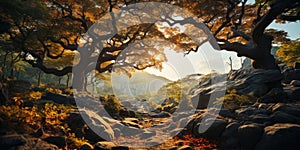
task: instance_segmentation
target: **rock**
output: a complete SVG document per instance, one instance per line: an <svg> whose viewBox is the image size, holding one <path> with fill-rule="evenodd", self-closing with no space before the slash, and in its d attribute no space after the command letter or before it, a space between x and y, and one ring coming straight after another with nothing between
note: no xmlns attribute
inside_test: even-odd
<svg viewBox="0 0 300 150"><path fill-rule="evenodd" d="M237 149L238 146L239 148L239 140L238 139L234 137L229 137L231 138L226 139L224 144L226 145L222 146L226 149Z"/></svg>
<svg viewBox="0 0 300 150"><path fill-rule="evenodd" d="M300 87L284 87L284 91L287 95L289 100L292 101L299 101L300 99Z"/></svg>
<svg viewBox="0 0 300 150"><path fill-rule="evenodd" d="M25 98L29 97L29 94L31 90L31 86L30 82L22 80L11 80L7 82L8 86L7 87L8 95L11 97L20 97Z"/></svg>
<svg viewBox="0 0 300 150"><path fill-rule="evenodd" d="M227 75L223 74L224 75L212 75L208 77L205 76L201 78L199 84L192 88L191 89L189 92L190 96L191 94L191 100L193 108L202 109L208 108L207 107L210 101L216 101L217 98L225 95L226 87L225 89Z"/></svg>
<svg viewBox="0 0 300 150"><path fill-rule="evenodd" d="M187 145L185 145L180 147L176 150L193 150L193 148Z"/></svg>
<svg viewBox="0 0 300 150"><path fill-rule="evenodd" d="M94 150L108 150L113 149L111 148L116 146L113 142L101 141L102 142L97 142L94 146Z"/></svg>
<svg viewBox="0 0 300 150"><path fill-rule="evenodd" d="M256 124L247 124L249 125L244 125L239 127L238 130L238 137L240 144L241 148L246 149L253 149L255 147L256 143L258 143L263 133L263 129L260 125Z"/></svg>
<svg viewBox="0 0 300 150"><path fill-rule="evenodd" d="M123 120L133 122L134 123L138 123L139 121L139 119L135 118L126 118Z"/></svg>
<svg viewBox="0 0 300 150"><path fill-rule="evenodd" d="M204 124L200 124L199 130L199 134L205 137L214 139L218 139L224 130L227 125L227 121L226 121L222 119L217 119L216 117L215 121L213 118L209 118L204 121Z"/></svg>
<svg viewBox="0 0 300 150"><path fill-rule="evenodd" d="M59 148L55 145L48 143L38 138L27 138L26 141L27 141L25 145L20 146L17 148L15 149L30 150L43 150L41 149L46 150L58 150ZM3 148L2 146L1 148Z"/></svg>
<svg viewBox="0 0 300 150"><path fill-rule="evenodd" d="M272 111L274 112L277 111L281 111L295 116L300 117L300 108L298 107L288 105L280 103L276 104L276 105L272 107Z"/></svg>
<svg viewBox="0 0 300 150"><path fill-rule="evenodd" d="M129 150L129 147L127 146L115 146L110 149L112 150Z"/></svg>
<svg viewBox="0 0 300 150"><path fill-rule="evenodd" d="M276 111L275 114L274 112L272 116L271 114L271 120L275 123L300 123L300 118L284 112L280 111Z"/></svg>
<svg viewBox="0 0 300 150"><path fill-rule="evenodd" d="M230 137L236 137L237 135L238 129L241 125L241 123L240 123L235 122L228 124L225 129L223 133L222 134L222 138L226 140L227 139Z"/></svg>
<svg viewBox="0 0 300 150"><path fill-rule="evenodd" d="M293 68L296 69L300 69L300 62L295 62Z"/></svg>
<svg viewBox="0 0 300 150"><path fill-rule="evenodd" d="M114 131L114 137L118 137L121 136L121 130L119 128L115 128L113 129Z"/></svg>
<svg viewBox="0 0 300 150"><path fill-rule="evenodd" d="M84 144L78 149L81 150L93 150L94 148L91 144L87 143L85 144Z"/></svg>
<svg viewBox="0 0 300 150"><path fill-rule="evenodd" d="M104 132L101 136L101 137L91 129L88 127L89 128L84 128L83 131L83 137L87 140L92 143L92 144L97 142L101 140L105 140L102 138L105 137L109 138L110 136L108 133ZM106 129L102 127L98 128L96 128L101 130L103 131Z"/></svg>
<svg viewBox="0 0 300 150"><path fill-rule="evenodd" d="M5 136L1 136L0 139L0 147L5 149L6 148L14 147L19 146L26 144L26 138L25 140L24 136L20 135L3 135Z"/></svg>
<svg viewBox="0 0 300 150"><path fill-rule="evenodd" d="M270 89L272 90L270 91L265 95L264 95L258 99L258 102L261 103L267 103L282 102L286 102L288 97L287 98L287 94L286 94L283 89L279 88L272 88L274 89Z"/></svg>
<svg viewBox="0 0 300 150"><path fill-rule="evenodd" d="M154 131L147 131L143 132L140 136L140 139L143 139L141 140L145 139L152 138L150 137L156 136L156 132Z"/></svg>
<svg viewBox="0 0 300 150"><path fill-rule="evenodd" d="M300 87L300 80L293 80L290 82L290 86L291 85L295 87Z"/></svg>
<svg viewBox="0 0 300 150"><path fill-rule="evenodd" d="M133 136L138 134L142 131L140 129L128 126L128 127L123 128L123 132L125 132L123 136Z"/></svg>
<svg viewBox="0 0 300 150"><path fill-rule="evenodd" d="M124 124L124 125L133 127L138 128L142 128L142 126L134 122L128 121L125 120L125 121L120 122Z"/></svg>
<svg viewBox="0 0 300 150"><path fill-rule="evenodd" d="M166 118L171 117L171 114L167 112L161 112L157 114L155 113L151 114L150 116L153 118Z"/></svg>
<svg viewBox="0 0 300 150"><path fill-rule="evenodd" d="M76 104L75 100L73 96L68 96L60 94L50 93L52 92L47 92L45 96L41 96L43 97L40 99L49 100L50 100L54 102L55 103L59 104L63 104L68 105L68 104L75 105L76 105Z"/></svg>
<svg viewBox="0 0 300 150"><path fill-rule="evenodd" d="M274 150L291 149L299 149L300 145L299 138L300 140L300 125L294 124L274 124L273 126L269 126L264 128L265 133L263 135L260 141L256 146L256 149L259 150L265 150L270 149Z"/></svg>
<svg viewBox="0 0 300 150"><path fill-rule="evenodd" d="M55 145L61 148L64 148L66 145L66 138L63 136L48 136L50 137L46 137L45 139L42 139L47 142Z"/></svg>
<svg viewBox="0 0 300 150"><path fill-rule="evenodd" d="M80 132L82 129L82 128L85 124L85 122L80 114L80 112L71 112L70 111L69 116L65 121L73 132L74 130L77 135L78 133L76 132Z"/></svg>
<svg viewBox="0 0 300 150"><path fill-rule="evenodd" d="M221 109L219 112L219 115L224 117L231 118L235 118L236 116L229 110L225 109Z"/></svg>
<svg viewBox="0 0 300 150"><path fill-rule="evenodd" d="M258 110L257 108L253 107L249 107L245 108L241 108L234 111L236 112L238 116L243 117L248 117L255 114Z"/></svg>
<svg viewBox="0 0 300 150"><path fill-rule="evenodd" d="M222 141L224 141L223 144L224 144L223 147L227 149L234 149L238 147L239 145L238 139L237 135L238 129L241 125L241 123L234 122L229 124L228 124L225 129L224 132L223 131L221 138L222 136Z"/></svg>
<svg viewBox="0 0 300 150"><path fill-rule="evenodd" d="M257 115L250 116L251 120L256 123L263 123L271 121L272 118L268 115L261 114L257 114Z"/></svg>
<svg viewBox="0 0 300 150"><path fill-rule="evenodd" d="M278 70L273 70L253 69L242 69L240 70L234 71L228 74L228 77L229 81L233 81L227 83L228 87L232 87L229 89L234 89L236 90L238 94L244 95L248 94L252 94L256 97L260 97L266 94L270 89L269 85L272 83L276 84L281 82L279 81L281 81L283 77L280 71Z"/></svg>
<svg viewBox="0 0 300 150"><path fill-rule="evenodd" d="M283 82L288 84L289 83L293 80L300 80L300 70L298 69L296 70L290 70L283 72L284 76L284 78Z"/></svg>
<svg viewBox="0 0 300 150"><path fill-rule="evenodd" d="M179 140L175 142L175 144L177 147L185 145L184 144L184 140Z"/></svg>

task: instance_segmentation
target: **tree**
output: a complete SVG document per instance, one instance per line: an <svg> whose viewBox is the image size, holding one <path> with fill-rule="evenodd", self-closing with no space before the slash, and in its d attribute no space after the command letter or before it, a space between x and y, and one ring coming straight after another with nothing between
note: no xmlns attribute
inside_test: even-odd
<svg viewBox="0 0 300 150"><path fill-rule="evenodd" d="M279 49L276 53L278 57L279 61L283 62L284 63L289 66L293 66L295 62L300 62L300 39L296 40L294 40L289 43L282 44L279 48Z"/></svg>
<svg viewBox="0 0 300 150"><path fill-rule="evenodd" d="M131 44L151 38L162 39L169 42L168 46L173 46L175 51L183 51L187 54L196 50L204 41L194 41L188 36L177 31L176 27L160 29L157 23L146 23L138 25L133 25L121 31L114 32L116 34L108 40L100 36L82 36L95 22L106 14L110 14L112 18L115 17L113 11L134 3L142 2L145 0L96 0L92 1L88 0L62 0L22 1L12 0L10 4L4 1L0 1L3 5L0 17L5 22L9 24L9 29L2 30L9 34L9 36L15 51L21 52L22 60L40 69L46 73L62 76L72 72L74 69L77 74L73 76L79 90L84 90L86 85L86 74L96 69L98 73L116 71L127 73L129 76L131 71L136 70L142 70L148 67L156 67L161 69L161 63L166 61L165 55L161 55L161 48L167 44L167 43L150 43L135 45L142 46L143 50L136 54L123 51L131 45ZM203 0L199 1L189 0L161 0L161 2L172 4L188 10L196 16L202 19L219 43L221 50L235 51L239 56L245 56L252 59L254 68L263 69L279 69L274 58L270 53L274 37L270 35L278 36L276 42L287 40L285 31L265 30L274 20L283 23L286 21L295 21L299 20L299 0L256 0L255 4L251 4L246 0ZM177 20L167 14L164 21L171 26L177 23L183 25L191 24L196 25L195 20L188 18L184 18L184 20ZM10 11L11 6L26 6L28 5L33 6L27 9L21 7L15 11ZM97 40L103 40L102 45L95 45ZM102 49L101 53L97 53L97 49ZM160 48L153 49L153 44ZM42 14L32 13L33 10ZM90 43L89 38L95 39ZM89 57L88 61L81 61ZM60 63L52 63L56 61L60 61ZM153 53L149 53L150 48ZM144 56L142 60L139 56Z"/></svg>

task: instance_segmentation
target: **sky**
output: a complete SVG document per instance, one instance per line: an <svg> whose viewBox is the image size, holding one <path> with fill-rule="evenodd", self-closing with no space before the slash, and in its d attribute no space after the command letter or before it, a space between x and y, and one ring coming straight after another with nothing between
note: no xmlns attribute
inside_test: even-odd
<svg viewBox="0 0 300 150"><path fill-rule="evenodd" d="M162 71L155 69L151 68L147 68L145 71L155 75L162 76L171 80L175 81L184 77L190 74L207 74L213 71L213 70L219 73L226 73L230 71L230 67L228 64L230 56L233 62L233 69L237 69L241 68L242 63L242 59L246 59L243 57L237 57L236 52L229 52L224 50L220 51L213 49L209 43L205 43L207 44L202 45L196 53L193 52L186 56L182 53L177 53L171 50L166 49L165 52L169 62L163 63L163 67ZM268 28L273 28L279 30L283 30L287 31L290 39L295 39L300 38L300 22L295 23L291 23L281 24L272 23Z"/></svg>
<svg viewBox="0 0 300 150"><path fill-rule="evenodd" d="M241 68L243 57L237 57L236 52L229 52L224 50L220 51L213 49L209 43L205 43L207 44L202 45L196 53L193 52L186 56L182 53L177 53L171 50L165 49L165 53L169 62L163 63L163 67L162 71L157 70L152 68L147 68L145 71L155 75L162 76L171 80L175 81L184 77L190 74L207 74L213 71L220 73L226 73L230 71L230 67L228 64L230 56L232 59L233 65L233 69L237 69ZM267 27L267 29L274 28L272 29L283 30L288 32L288 37L293 40L300 38L300 21L296 22L288 22L285 24L278 24L274 22ZM254 3L255 0L249 0L248 3ZM180 27L181 31L184 28Z"/></svg>

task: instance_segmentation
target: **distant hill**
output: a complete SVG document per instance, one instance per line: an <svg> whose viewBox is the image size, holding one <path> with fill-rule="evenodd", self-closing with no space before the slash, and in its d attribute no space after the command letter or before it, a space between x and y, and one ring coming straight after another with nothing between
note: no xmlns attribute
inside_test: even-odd
<svg viewBox="0 0 300 150"><path fill-rule="evenodd" d="M133 72L131 77L126 76L128 75L120 74L112 74L112 86L115 93L119 95L124 95L122 94L129 95L137 95L146 94L150 93L155 92L161 88L163 86L171 81L166 78L141 71Z"/></svg>
<svg viewBox="0 0 300 150"><path fill-rule="evenodd" d="M111 94L118 95L133 95L133 96L153 93L160 89L162 86L172 81L166 78L141 71L135 71L137 72L133 72L131 77L128 76L124 74L120 74L114 73L113 74L107 73L103 73L100 75L98 77L94 82L89 84L87 89L89 90L87 91L95 91L92 93L97 93L97 95L107 95Z"/></svg>

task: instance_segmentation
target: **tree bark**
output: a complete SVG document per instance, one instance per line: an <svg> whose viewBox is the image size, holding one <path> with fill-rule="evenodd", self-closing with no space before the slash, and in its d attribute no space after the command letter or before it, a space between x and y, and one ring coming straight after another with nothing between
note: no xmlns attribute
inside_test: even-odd
<svg viewBox="0 0 300 150"><path fill-rule="evenodd" d="M39 71L38 74L38 87L40 87L41 79L41 73L43 72Z"/></svg>

